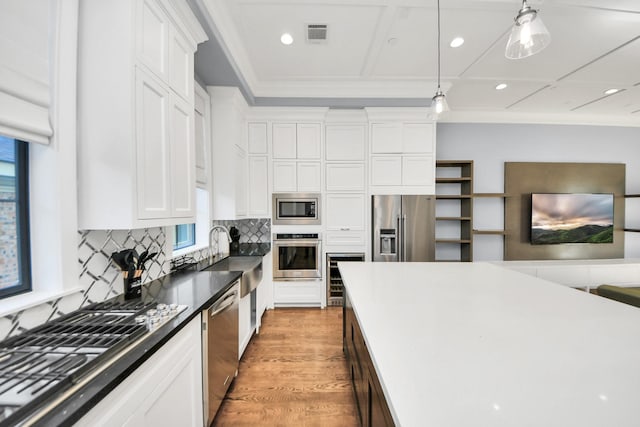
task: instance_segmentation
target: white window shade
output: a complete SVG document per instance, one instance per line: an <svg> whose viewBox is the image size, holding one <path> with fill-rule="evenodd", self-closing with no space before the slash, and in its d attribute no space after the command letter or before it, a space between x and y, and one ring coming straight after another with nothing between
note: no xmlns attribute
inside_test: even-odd
<svg viewBox="0 0 640 427"><path fill-rule="evenodd" d="M53 30L52 17L55 7L55 0L1 0L0 5L0 134L27 141L48 144L52 133L49 115L50 97L50 56Z"/></svg>

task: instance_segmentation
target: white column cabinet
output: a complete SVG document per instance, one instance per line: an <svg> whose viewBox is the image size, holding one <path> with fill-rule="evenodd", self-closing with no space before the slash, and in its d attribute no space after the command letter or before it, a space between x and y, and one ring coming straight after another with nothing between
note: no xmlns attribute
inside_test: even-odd
<svg viewBox="0 0 640 427"><path fill-rule="evenodd" d="M249 156L249 168L248 172L249 178L248 188L249 194L248 216L264 218L269 216L269 194L270 196L268 181L268 156Z"/></svg>
<svg viewBox="0 0 640 427"><path fill-rule="evenodd" d="M78 48L78 220L80 229L133 229L193 222L196 180L194 121L193 58L197 44L207 38L200 26L185 25L184 10L177 11L172 3L159 0L114 0L107 2L87 0L80 3L79 14L80 27L78 36L81 41Z"/></svg>
<svg viewBox="0 0 640 427"><path fill-rule="evenodd" d="M81 427L124 426L131 427L175 426L200 427L204 424L202 377L201 319L198 315L103 399L74 425Z"/></svg>
<svg viewBox="0 0 640 427"><path fill-rule="evenodd" d="M247 155L240 147L236 146L235 149L235 166L234 170L235 174L235 208L236 218L241 218L246 217L247 213L248 192L247 183L248 179L247 160Z"/></svg>

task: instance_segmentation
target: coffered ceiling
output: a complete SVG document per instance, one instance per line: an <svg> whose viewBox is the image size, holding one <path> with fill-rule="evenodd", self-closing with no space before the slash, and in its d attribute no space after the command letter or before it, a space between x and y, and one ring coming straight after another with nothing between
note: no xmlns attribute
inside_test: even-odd
<svg viewBox="0 0 640 427"><path fill-rule="evenodd" d="M196 72L205 84L238 84L253 105L402 106L429 105L436 88L437 74L437 17L436 0L188 0L210 34L211 41L200 46L196 58ZM504 50L513 19L521 5L521 0L441 0L442 52L442 85L452 110L448 116L471 120L475 117L545 117L549 120L630 124L640 124L640 0L529 0L530 5L537 8L552 37L551 45L537 55L519 60L505 59ZM327 42L309 43L305 37L307 23L328 25ZM289 32L295 41L287 47L279 41L283 32ZM465 43L454 49L448 45L454 37L464 37ZM494 86L506 82L507 89L497 91ZM619 89L615 94L605 95L604 90Z"/></svg>

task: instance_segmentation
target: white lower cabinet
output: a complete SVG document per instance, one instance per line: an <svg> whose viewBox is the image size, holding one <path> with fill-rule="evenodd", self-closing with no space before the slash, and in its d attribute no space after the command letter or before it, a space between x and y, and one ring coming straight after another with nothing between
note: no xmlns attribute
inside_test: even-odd
<svg viewBox="0 0 640 427"><path fill-rule="evenodd" d="M270 252L263 257L263 277L261 282L257 289L256 300L256 327L258 334L260 329L262 316L267 309L273 309L274 305L273 300L274 295L273 292L272 267L272 253Z"/></svg>
<svg viewBox="0 0 640 427"><path fill-rule="evenodd" d="M84 427L109 426L118 427L125 426L129 427L184 426L201 427L203 423L202 357L201 340L201 319L199 314L179 332L86 414L76 425Z"/></svg>
<svg viewBox="0 0 640 427"><path fill-rule="evenodd" d="M318 280L290 281L281 282L277 281L273 281L274 293L274 305L281 307L309 307L313 306L318 307L324 307L323 288L323 281L319 278Z"/></svg>
<svg viewBox="0 0 640 427"><path fill-rule="evenodd" d="M248 345L253 333L252 317L251 293L239 299L238 311L239 315L238 323L239 327L239 348L238 357L240 360L245 350Z"/></svg>

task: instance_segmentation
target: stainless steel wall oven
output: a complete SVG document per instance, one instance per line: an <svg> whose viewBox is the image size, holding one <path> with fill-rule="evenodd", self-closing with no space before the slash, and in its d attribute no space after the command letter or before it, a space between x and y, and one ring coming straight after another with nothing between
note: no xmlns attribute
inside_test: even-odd
<svg viewBox="0 0 640 427"><path fill-rule="evenodd" d="M314 193L273 193L273 225L321 225L320 206L321 195Z"/></svg>
<svg viewBox="0 0 640 427"><path fill-rule="evenodd" d="M282 233L274 233L273 238L273 251L274 255L273 268L273 279L278 280L314 279L322 277L321 246L321 233L315 233L298 234Z"/></svg>

